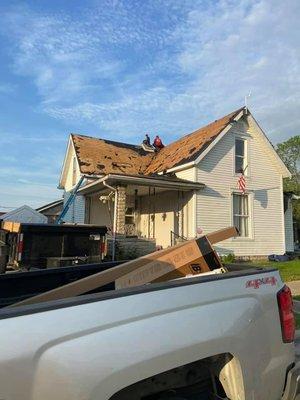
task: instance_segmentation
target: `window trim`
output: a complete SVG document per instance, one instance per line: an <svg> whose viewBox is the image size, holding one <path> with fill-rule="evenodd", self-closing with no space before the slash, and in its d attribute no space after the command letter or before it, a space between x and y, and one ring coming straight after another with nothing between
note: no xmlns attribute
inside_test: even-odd
<svg viewBox="0 0 300 400"><path fill-rule="evenodd" d="M72 187L74 187L76 185L77 181L77 160L75 154L72 158Z"/></svg>
<svg viewBox="0 0 300 400"><path fill-rule="evenodd" d="M253 202L253 191L249 191L244 192L246 193L244 194L248 196L248 219L249 217L248 226L248 231L249 235L247 237L243 236L238 236L234 238L232 238L232 241L236 242L237 241L253 241L255 240L254 233L254 223ZM243 195L240 191L235 188L230 190L230 196L231 218L231 223L233 227L234 225L234 220L233 199L233 195Z"/></svg>
<svg viewBox="0 0 300 400"><path fill-rule="evenodd" d="M244 136L243 136L240 134L236 134L235 136L234 134L233 159L233 176L235 176L235 177L240 175L240 172L236 172L235 168L236 154L236 140L240 140L244 141L244 150L245 148L244 154L244 158L246 161L247 168L244 175L248 178L251 176L250 169L249 150L249 139Z"/></svg>

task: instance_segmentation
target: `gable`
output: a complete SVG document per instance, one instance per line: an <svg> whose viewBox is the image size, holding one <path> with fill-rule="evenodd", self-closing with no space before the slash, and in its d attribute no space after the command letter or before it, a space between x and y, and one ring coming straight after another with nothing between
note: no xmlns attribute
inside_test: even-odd
<svg viewBox="0 0 300 400"><path fill-rule="evenodd" d="M283 177L289 177L290 173L285 165L280 158L272 145L255 120L250 112L246 114L244 113L230 125L229 129L223 131L200 156L194 163L200 167L200 169L205 166L207 157L211 169L213 163L221 162L222 157L230 159L230 163L227 162L226 167L226 172L230 172L234 173L234 156L235 152L234 148L235 144L235 137L241 137L247 140L248 142L247 156L249 164L249 173L251 176L251 169L259 152L259 158L265 162L260 164L262 169L266 168L270 171L276 172ZM223 140L231 135L231 139L225 141Z"/></svg>
<svg viewBox="0 0 300 400"><path fill-rule="evenodd" d="M68 142L62 168L58 187L61 189L70 190L73 186L72 182L73 170L73 162L75 156L76 166L76 174L78 179L80 175L80 172L77 157L71 136L70 135Z"/></svg>

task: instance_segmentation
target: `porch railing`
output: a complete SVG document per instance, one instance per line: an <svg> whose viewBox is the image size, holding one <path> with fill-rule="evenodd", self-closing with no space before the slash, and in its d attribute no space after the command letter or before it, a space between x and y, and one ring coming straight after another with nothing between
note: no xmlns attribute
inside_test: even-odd
<svg viewBox="0 0 300 400"><path fill-rule="evenodd" d="M184 241L185 241L189 240L184 236L178 234L173 231L170 231L170 238L171 246L175 245Z"/></svg>

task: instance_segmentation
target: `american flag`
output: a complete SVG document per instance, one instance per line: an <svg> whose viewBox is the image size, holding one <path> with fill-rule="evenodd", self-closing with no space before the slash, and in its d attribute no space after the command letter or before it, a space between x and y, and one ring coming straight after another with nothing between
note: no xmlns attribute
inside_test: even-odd
<svg viewBox="0 0 300 400"><path fill-rule="evenodd" d="M244 174L242 173L238 180L238 185L239 191L240 189L242 193L245 194L246 188L246 182Z"/></svg>

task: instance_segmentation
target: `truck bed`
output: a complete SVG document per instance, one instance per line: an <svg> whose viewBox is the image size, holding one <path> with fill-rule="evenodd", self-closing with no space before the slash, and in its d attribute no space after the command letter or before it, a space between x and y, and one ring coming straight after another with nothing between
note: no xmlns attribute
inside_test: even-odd
<svg viewBox="0 0 300 400"><path fill-rule="evenodd" d="M122 263L123 262L100 262L102 263L87 264L69 267L35 270L24 272L17 272L2 274L0 274L0 308L7 306L14 303L45 292L58 287L83 278L88 276L111 268ZM114 284L104 286L103 290L114 290Z"/></svg>
<svg viewBox="0 0 300 400"><path fill-rule="evenodd" d="M229 266L229 273L191 278L145 285L127 289L113 290L60 300L0 310L0 398L9 398L15 400L49 400L55 398L62 400L92 400L159 399L163 397L148 396L146 390L151 390L157 379L175 371L177 376L188 365L212 366L216 374L223 373L227 398L251 400L278 400L283 392L287 371L295 361L294 345L283 343L276 295L283 285L277 270L269 269ZM194 368L187 376L191 378L195 372ZM141 381L143 393L140 388Z"/></svg>

